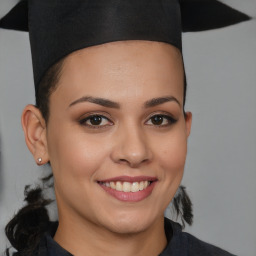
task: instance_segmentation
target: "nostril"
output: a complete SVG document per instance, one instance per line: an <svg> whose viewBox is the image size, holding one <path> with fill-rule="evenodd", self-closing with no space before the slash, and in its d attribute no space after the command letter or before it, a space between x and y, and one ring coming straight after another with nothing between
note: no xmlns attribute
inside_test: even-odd
<svg viewBox="0 0 256 256"><path fill-rule="evenodd" d="M129 161L125 159L121 159L118 161L122 162L129 163Z"/></svg>
<svg viewBox="0 0 256 256"><path fill-rule="evenodd" d="M142 139L143 136L137 136L136 137L126 136L125 139L122 135L113 148L111 154L111 159L116 163L129 165L131 167L136 167L147 162L152 159L152 153L150 149L147 144L147 141Z"/></svg>
<svg viewBox="0 0 256 256"><path fill-rule="evenodd" d="M142 159L144 160L138 159L120 159L119 162L120 164L124 164L129 165L131 168L135 168L141 165L142 164L146 163L149 160L147 159Z"/></svg>

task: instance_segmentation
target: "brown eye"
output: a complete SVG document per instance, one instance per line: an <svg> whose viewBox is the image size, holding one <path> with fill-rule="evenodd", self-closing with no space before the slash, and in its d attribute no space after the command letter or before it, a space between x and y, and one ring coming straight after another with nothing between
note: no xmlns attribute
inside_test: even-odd
<svg viewBox="0 0 256 256"><path fill-rule="evenodd" d="M148 120L146 124L155 126L160 127L161 127L169 126L173 124L178 120L176 120L172 117L171 116L158 114L153 116Z"/></svg>
<svg viewBox="0 0 256 256"><path fill-rule="evenodd" d="M91 125L100 125L102 121L102 117L100 116L94 116L89 119Z"/></svg>
<svg viewBox="0 0 256 256"><path fill-rule="evenodd" d="M157 115L156 115L151 118L152 124L157 125L161 125L162 124L164 120L163 116Z"/></svg>
<svg viewBox="0 0 256 256"><path fill-rule="evenodd" d="M78 122L82 125L83 125L94 128L99 128L107 126L112 125L111 121L107 118L103 116L99 115L92 115L87 117Z"/></svg>

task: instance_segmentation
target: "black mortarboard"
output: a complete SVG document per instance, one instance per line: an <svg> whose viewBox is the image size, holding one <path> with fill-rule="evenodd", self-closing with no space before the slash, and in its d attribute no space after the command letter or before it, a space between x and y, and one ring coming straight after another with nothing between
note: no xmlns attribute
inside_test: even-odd
<svg viewBox="0 0 256 256"><path fill-rule="evenodd" d="M221 3L215 0L22 0L4 17L0 21L0 27L10 29L25 31L29 31L32 55L35 86L36 91L43 76L50 67L59 60L74 51L91 46L114 41L129 40L145 40L165 42L173 45L182 51L181 33L189 31L199 31L218 28L238 23L250 19L248 16Z"/></svg>

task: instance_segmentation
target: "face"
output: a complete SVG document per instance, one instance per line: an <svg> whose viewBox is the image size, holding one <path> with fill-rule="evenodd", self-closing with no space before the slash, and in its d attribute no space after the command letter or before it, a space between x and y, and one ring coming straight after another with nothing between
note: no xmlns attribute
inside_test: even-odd
<svg viewBox="0 0 256 256"><path fill-rule="evenodd" d="M55 180L55 189L58 206L60 223L68 220L75 223L92 224L102 229L118 233L131 233L145 230L163 218L164 211L172 199L182 179L187 147L187 139L190 130L191 116L190 112L185 118L183 111L183 69L181 56L178 50L171 46L164 43L140 41L110 42L103 45L90 47L73 53L66 58L57 90L50 95L50 115L47 127L47 149Z"/></svg>

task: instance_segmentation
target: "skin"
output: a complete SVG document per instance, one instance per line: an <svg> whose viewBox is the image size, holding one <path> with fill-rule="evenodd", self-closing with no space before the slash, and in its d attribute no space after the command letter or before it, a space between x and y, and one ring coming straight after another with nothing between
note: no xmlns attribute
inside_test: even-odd
<svg viewBox="0 0 256 256"><path fill-rule="evenodd" d="M30 104L25 108L22 117L22 121L26 142L36 161L41 156L43 165L50 160L54 177L59 217L59 226L54 238L63 248L76 255L157 255L163 250L167 243L164 230L164 211L172 199L182 179L187 149L187 139L190 133L192 116L190 112L183 114L183 66L180 52L174 47L165 43L144 41L127 41L123 42L113 42L76 51L66 58L57 89L50 95L50 116L47 125L39 110ZM152 176L158 179L151 194L146 198L138 202L123 202L111 196L96 182L122 175L133 176ZM120 108L112 108L89 102L78 102L70 107L72 103L85 96L105 98L119 104ZM89 120L83 123L80 121L93 114L104 115L102 123L95 128ZM171 96L173 100L145 108L144 103L154 98ZM155 125L152 121L153 115L167 115L177 121L168 121L164 116L162 125Z"/></svg>

